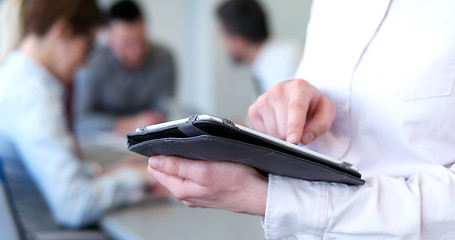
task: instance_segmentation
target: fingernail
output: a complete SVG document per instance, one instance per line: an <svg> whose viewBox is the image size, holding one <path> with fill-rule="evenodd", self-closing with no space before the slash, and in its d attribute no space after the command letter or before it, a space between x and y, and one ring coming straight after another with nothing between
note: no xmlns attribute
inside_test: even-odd
<svg viewBox="0 0 455 240"><path fill-rule="evenodd" d="M298 138L297 134L293 133L289 135L287 139L287 141L291 143L296 144L299 142L299 138Z"/></svg>
<svg viewBox="0 0 455 240"><path fill-rule="evenodd" d="M158 157L151 157L149 160L149 166L154 169L157 170L159 170L161 168L162 164L162 157L156 156Z"/></svg>
<svg viewBox="0 0 455 240"><path fill-rule="evenodd" d="M305 134L302 139L302 143L306 145L307 144L311 142L315 139L315 135L311 132L309 132Z"/></svg>

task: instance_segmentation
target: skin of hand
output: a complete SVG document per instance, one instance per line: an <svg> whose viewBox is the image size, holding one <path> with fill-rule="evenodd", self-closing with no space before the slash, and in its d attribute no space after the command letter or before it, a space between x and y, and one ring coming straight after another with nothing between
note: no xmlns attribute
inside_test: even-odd
<svg viewBox="0 0 455 240"><path fill-rule="evenodd" d="M115 132L117 132L121 134L127 134L134 131L137 127L151 125L163 122L165 119L164 114L163 114L159 112L149 111L145 111L133 116L126 116L117 118L114 128Z"/></svg>
<svg viewBox="0 0 455 240"><path fill-rule="evenodd" d="M251 127L259 131L295 144L301 143L306 145L316 139L316 138L329 130L335 118L336 112L335 105L325 96L320 91L304 80L298 79L283 82L274 86L268 91L259 97L255 103L248 109L249 121Z"/></svg>
<svg viewBox="0 0 455 240"><path fill-rule="evenodd" d="M254 169L244 165L228 162L214 162L190 160L172 156L154 156L149 159L149 163L148 172L158 181L166 187L169 191L186 205L192 207L218 208L236 212L240 212L264 216L265 212L268 185L267 178L261 175Z"/></svg>
<svg viewBox="0 0 455 240"><path fill-rule="evenodd" d="M218 208L232 211L264 216L267 201L268 181L254 169L244 165L228 162L215 162L190 160L172 156L154 156L149 159L148 172L186 205L192 207L199 207ZM333 103L314 87L304 80L296 79L278 84L261 96L249 109L249 122L254 129L288 141L294 144L302 143L307 144L329 130L336 114L336 110Z"/></svg>

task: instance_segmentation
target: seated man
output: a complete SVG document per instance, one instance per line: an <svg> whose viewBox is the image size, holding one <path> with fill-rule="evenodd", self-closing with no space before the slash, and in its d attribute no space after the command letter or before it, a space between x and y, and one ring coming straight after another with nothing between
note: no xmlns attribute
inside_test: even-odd
<svg viewBox="0 0 455 240"><path fill-rule="evenodd" d="M76 119L75 124L77 135L85 135L103 131L113 131L123 134L134 130L137 126L155 124L163 121L165 117L166 103L172 96L175 79L175 71L172 57L169 51L162 47L148 44L145 36L146 30L145 21L137 5L131 1L121 1L110 7L108 27L109 33L109 46L100 48L95 51L87 67L76 75Z"/></svg>
<svg viewBox="0 0 455 240"><path fill-rule="evenodd" d="M220 25L219 24L220 35L224 46L234 60L236 62L248 65L251 69L257 92L259 95L265 92L272 86L283 80L287 80L293 78L302 56L303 51L303 47L296 43L288 41L283 41L269 38L269 28L268 30L266 15L259 3L255 1L229 0L220 6L217 13Z"/></svg>

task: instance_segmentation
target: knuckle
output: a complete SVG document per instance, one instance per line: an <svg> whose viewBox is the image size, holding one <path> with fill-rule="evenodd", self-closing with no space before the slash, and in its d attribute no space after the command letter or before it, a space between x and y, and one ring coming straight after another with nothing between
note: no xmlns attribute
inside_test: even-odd
<svg viewBox="0 0 455 240"><path fill-rule="evenodd" d="M296 79L291 81L291 85L293 88L294 89L305 89L309 87L309 83L306 81L302 79Z"/></svg>
<svg viewBox="0 0 455 240"><path fill-rule="evenodd" d="M256 105L260 108L264 107L267 103L267 95L269 94L265 93L261 95L260 95L257 100L256 103Z"/></svg>
<svg viewBox="0 0 455 240"><path fill-rule="evenodd" d="M282 99L283 97L283 89L281 85L274 85L269 91L269 95L271 100L274 101L278 101Z"/></svg>
<svg viewBox="0 0 455 240"><path fill-rule="evenodd" d="M307 98L311 98L311 96L315 93L313 90L313 89L310 84L303 80L298 79L300 80L295 80L291 85L289 90L288 91L290 98L295 98L293 99L300 98L298 99Z"/></svg>
<svg viewBox="0 0 455 240"><path fill-rule="evenodd" d="M298 99L294 98L290 100L288 104L289 108L294 109L303 109L304 107L304 106L303 102Z"/></svg>
<svg viewBox="0 0 455 240"><path fill-rule="evenodd" d="M252 118L257 116L257 108L255 104L251 105L248 109L248 115L251 119Z"/></svg>
<svg viewBox="0 0 455 240"><path fill-rule="evenodd" d="M167 161L167 167L166 172L171 175L176 176L178 176L180 169L180 164L176 161L169 159L169 161Z"/></svg>

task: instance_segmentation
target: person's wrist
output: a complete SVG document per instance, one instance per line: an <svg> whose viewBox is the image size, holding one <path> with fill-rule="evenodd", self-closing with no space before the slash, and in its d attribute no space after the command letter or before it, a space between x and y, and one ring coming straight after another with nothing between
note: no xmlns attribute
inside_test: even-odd
<svg viewBox="0 0 455 240"><path fill-rule="evenodd" d="M267 202L268 184L268 178L260 175L255 177L255 181L251 181L250 188L251 191L244 191L245 195L245 203L247 203L246 209L244 212L249 214L261 216L265 216L266 206Z"/></svg>

